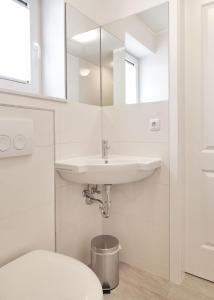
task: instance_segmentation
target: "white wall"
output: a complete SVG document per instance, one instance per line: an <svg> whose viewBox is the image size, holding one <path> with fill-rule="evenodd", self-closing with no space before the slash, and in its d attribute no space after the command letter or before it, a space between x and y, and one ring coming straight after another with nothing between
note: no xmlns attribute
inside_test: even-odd
<svg viewBox="0 0 214 300"><path fill-rule="evenodd" d="M53 225L54 215L53 205L54 201L53 180L53 171L54 167L53 148L50 142L54 128L52 113L14 108L10 114L6 108L1 108L0 116L12 114L22 117L28 115L35 119L36 127L37 147L32 162L24 157L19 160L14 159L0 160L0 171L1 193L5 196L0 198L0 230L1 240L0 265L32 249L44 248L53 250L54 244L54 229ZM40 108L55 110L55 135L56 159L63 159L77 155L95 154L100 153L100 107L78 104L74 102L62 103L30 97L18 96L4 93L0 93L0 104L20 105L35 109ZM98 208L86 207L81 194L83 187L62 182L56 173L57 231L58 235L57 244L57 251L70 255L87 263L89 258L90 239L102 231L102 221Z"/></svg>
<svg viewBox="0 0 214 300"><path fill-rule="evenodd" d="M114 86L113 81L113 69L107 68L108 67L103 67L102 70L102 81L103 79L102 88L102 104L106 106L111 105L113 105L113 90Z"/></svg>
<svg viewBox="0 0 214 300"><path fill-rule="evenodd" d="M168 49L169 45L168 40L168 32L160 34L156 36L156 53L148 55L140 59L140 64L139 68L140 74L140 85L139 83L140 91L140 102L152 102L168 100L169 96L169 75L168 58L169 60Z"/></svg>
<svg viewBox="0 0 214 300"><path fill-rule="evenodd" d="M68 99L71 99L77 102L94 105L100 105L100 67L92 63L80 58L74 56L67 52L67 95ZM86 69L90 70L89 76L81 76L80 71Z"/></svg>
<svg viewBox="0 0 214 300"><path fill-rule="evenodd" d="M168 143L168 102L165 102L141 104L137 105L128 105L108 107L103 107L103 136L109 140L111 147L110 152L114 154L161 157L163 161L162 167L151 177L143 181L130 184L112 186L111 201L112 199L112 210L110 220L104 220L104 233L108 234L112 234L118 237L123 248L121 252L121 260L138 268L152 273L168 279L169 277L169 166ZM153 132L149 131L149 122L150 118L161 118L161 132Z"/></svg>
<svg viewBox="0 0 214 300"><path fill-rule="evenodd" d="M79 74L80 70L79 59L71 54L69 53L67 53L67 93L67 97L68 99L72 99L78 102L79 102Z"/></svg>
<svg viewBox="0 0 214 300"><path fill-rule="evenodd" d="M32 119L34 123L34 151L32 156L0 159L0 188L1 192L0 203L0 241L1 245L0 250L0 266L21 255L31 250L40 248L50 250L54 250L55 243L54 214L54 119L54 115L52 111L38 110L0 106L0 118L23 118Z"/></svg>
<svg viewBox="0 0 214 300"><path fill-rule="evenodd" d="M101 25L110 23L116 20L121 19L139 12L150 8L163 3L167 1L165 0L123 0L121 4L121 0L86 0L88 1L82 0L66 0L83 13L99 24Z"/></svg>
<svg viewBox="0 0 214 300"><path fill-rule="evenodd" d="M92 63L82 59L81 58L79 63L80 67L80 71L82 69L89 69L91 73L87 76L80 76L79 81L79 102L94 105L100 105L100 66L98 66Z"/></svg>
<svg viewBox="0 0 214 300"><path fill-rule="evenodd" d="M152 31L147 27L137 15L133 15L128 17L124 19L118 20L112 23L105 25L105 29L107 30L117 37L117 38L125 43L126 35L126 33L128 33L147 48L151 51L154 52L156 47L156 38Z"/></svg>
<svg viewBox="0 0 214 300"><path fill-rule="evenodd" d="M163 160L163 166L154 176L142 182L112 187L112 211L111 218L103 223L97 206L86 206L81 195L83 186L64 182L56 173L57 232L57 251L72 256L89 264L90 246L90 241L92 237L103 232L116 235L120 240L124 249L121 253L122 260L136 267L164 277L168 279L169 257L169 190L168 167L168 106L167 102L134 105L103 107L104 129L104 136L109 139L112 153L119 154L154 156L161 156ZM20 166L11 164L12 158L7 161L1 160L1 176L4 180L5 198L0 200L1 211L0 224L1 237L4 245L1 249L0 262L4 263L23 253L32 249L43 248L52 249L54 241L53 237L54 233L53 222L54 215L53 208L53 192L49 187L53 185L52 176L41 176L53 171L52 148L48 139L51 134L53 123L52 114L48 112L43 113L31 109L26 111L35 118L38 129L36 130L38 138L38 154L35 152L36 166L30 163L28 167L35 171L41 162L41 167L44 172L40 174L33 172L27 173L27 180L33 184L35 173L37 182L41 179L42 189L35 188L35 197L30 196L25 181L21 180L24 176L25 172L23 163L25 159L20 160ZM26 106L30 108L40 108L53 109L55 113L55 121L56 159L64 159L77 155L89 155L100 153L101 125L100 107L77 104L73 102L65 103L60 103L7 94L0 94L0 103ZM150 117L161 117L161 132L155 132L148 131ZM26 116L25 109L14 108L11 113L21 116ZM24 191L23 198L17 197L17 181ZM14 205L14 193L16 193L16 199L21 199L23 205ZM15 170L14 182L11 178L11 167ZM3 115L8 114L8 109L2 108ZM44 161L48 155L48 164L47 169ZM43 199L37 207L36 199ZM6 188L13 185L14 191ZM19 212L20 207L24 207L23 213ZM8 176L3 176L7 170ZM6 206L4 199L7 199Z"/></svg>
<svg viewBox="0 0 214 300"><path fill-rule="evenodd" d="M104 136L109 139L112 153L119 154L154 156L161 156L163 160L163 167L152 177L142 182L126 185L112 186L112 211L111 218L104 223L96 206L86 206L81 195L83 186L65 182L56 175L57 227L57 251L72 256L89 264L90 246L90 241L92 237L103 232L115 235L119 238L124 249L121 253L122 260L138 268L146 270L158 275L168 278L169 258L169 190L168 167L168 129L167 114L168 106L167 102L145 104L109 107L103 107L104 127ZM20 105L25 105L31 108L46 108L55 110L55 119L56 159L64 159L77 155L89 155L100 153L101 126L100 115L100 107L71 103L59 103L36 99L28 97L0 94L0 103ZM50 182L43 186L43 194L49 196L51 200L38 207L34 206L23 214L14 215L13 205L1 210L4 214L8 210L10 215L7 219L3 215L0 221L0 230L4 245L1 261L6 262L23 253L32 249L53 247L53 195L50 196ZM38 131L38 137L44 137L46 127L50 128L53 124L48 114L44 116L38 110L36 119L42 131ZM161 132L149 132L148 125L150 117L161 117ZM6 189L8 185L16 187L16 177L14 183L9 176L4 179L5 189L4 193L8 203L13 203L13 192ZM50 148L40 145L42 151L40 161L46 158L45 153ZM31 197L23 193L27 210L30 204L26 201ZM9 170L8 164L3 168L4 161L0 161L2 171ZM26 182L22 181L19 171L19 181L24 190ZM35 190L35 198L42 198L39 191ZM33 182L34 175L31 171L28 180ZM0 205L4 208L5 202L0 199ZM48 172L53 169L53 164L50 164ZM18 113L20 109L16 108L13 113ZM49 219L42 221L49 213ZM8 240L8 236L15 238ZM41 221L37 222L38 215ZM46 137L43 142L47 142ZM20 223L20 227L16 226Z"/></svg>
<svg viewBox="0 0 214 300"><path fill-rule="evenodd" d="M126 52L124 48L120 48L122 49L118 49L114 50L113 59L113 69L114 67L113 74L113 103L116 104L124 104L126 96L125 93L125 86L126 82L125 77L125 64Z"/></svg>
<svg viewBox="0 0 214 300"><path fill-rule="evenodd" d="M42 43L42 94L46 96L50 96L60 98L66 98L65 83L65 18L65 7L64 0L42 0L41 3Z"/></svg>
<svg viewBox="0 0 214 300"><path fill-rule="evenodd" d="M86 205L82 196L82 192L85 186L66 182L57 175L56 186L57 212L57 251L64 254L71 256L89 264L90 260L90 242L93 237L102 233L102 219L99 210L96 205L94 206L88 206ZM61 160L75 156L98 155L101 151L100 146L101 134L100 130L101 126L100 113L100 107L96 106L91 106L84 104L73 104L61 107L61 112L56 109L56 126L58 133L58 137L56 134L56 143L57 159Z"/></svg>
<svg viewBox="0 0 214 300"><path fill-rule="evenodd" d="M64 1L68 3L66 3L66 31L67 39L71 39L74 36L78 34L92 30L98 27L98 25L92 20L88 18L78 10L76 9L71 5L69 5L69 1Z"/></svg>

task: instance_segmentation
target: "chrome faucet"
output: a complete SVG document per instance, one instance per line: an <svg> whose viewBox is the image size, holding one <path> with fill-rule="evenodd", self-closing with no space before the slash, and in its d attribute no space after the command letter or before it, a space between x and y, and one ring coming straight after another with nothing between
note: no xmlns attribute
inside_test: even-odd
<svg viewBox="0 0 214 300"><path fill-rule="evenodd" d="M110 148L109 143L108 145L108 140L102 140L102 158L106 161L104 162L108 163L108 156Z"/></svg>

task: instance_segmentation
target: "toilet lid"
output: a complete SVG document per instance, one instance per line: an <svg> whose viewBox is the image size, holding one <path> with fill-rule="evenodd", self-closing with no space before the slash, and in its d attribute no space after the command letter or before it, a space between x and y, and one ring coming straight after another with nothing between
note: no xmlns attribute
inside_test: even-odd
<svg viewBox="0 0 214 300"><path fill-rule="evenodd" d="M103 300L103 297L101 285L95 274L84 264L72 258L46 251L38 250L27 254L8 264L0 269L0 299L9 300Z"/></svg>

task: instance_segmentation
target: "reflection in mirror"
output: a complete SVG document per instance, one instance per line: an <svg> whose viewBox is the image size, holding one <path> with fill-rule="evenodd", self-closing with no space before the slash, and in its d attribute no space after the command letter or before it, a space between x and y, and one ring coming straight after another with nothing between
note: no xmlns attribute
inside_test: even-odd
<svg viewBox="0 0 214 300"><path fill-rule="evenodd" d="M146 102L155 102L168 100L169 93L168 74L168 18L169 12L168 3L163 4L142 12L114 22L110 24L105 25L101 32L102 58L102 105L130 104L134 104Z"/></svg>
<svg viewBox="0 0 214 300"><path fill-rule="evenodd" d="M79 102L94 105L100 105L100 29L98 25L75 9L68 3L66 5L66 18L67 50L67 98Z"/></svg>
<svg viewBox="0 0 214 300"><path fill-rule="evenodd" d="M124 96L119 93L120 88L124 83L124 78L118 78L118 83L116 77L118 72L117 67L118 66L117 61L121 53L125 51L124 44L121 40L102 28L101 31L101 55L102 59L101 63L102 69L102 105L111 105L115 102L115 98Z"/></svg>

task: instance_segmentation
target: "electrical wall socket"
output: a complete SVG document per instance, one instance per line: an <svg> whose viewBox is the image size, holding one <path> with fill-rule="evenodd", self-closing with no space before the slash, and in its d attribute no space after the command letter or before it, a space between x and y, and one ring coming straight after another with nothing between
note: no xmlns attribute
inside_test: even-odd
<svg viewBox="0 0 214 300"><path fill-rule="evenodd" d="M150 131L160 131L160 119L150 119Z"/></svg>

